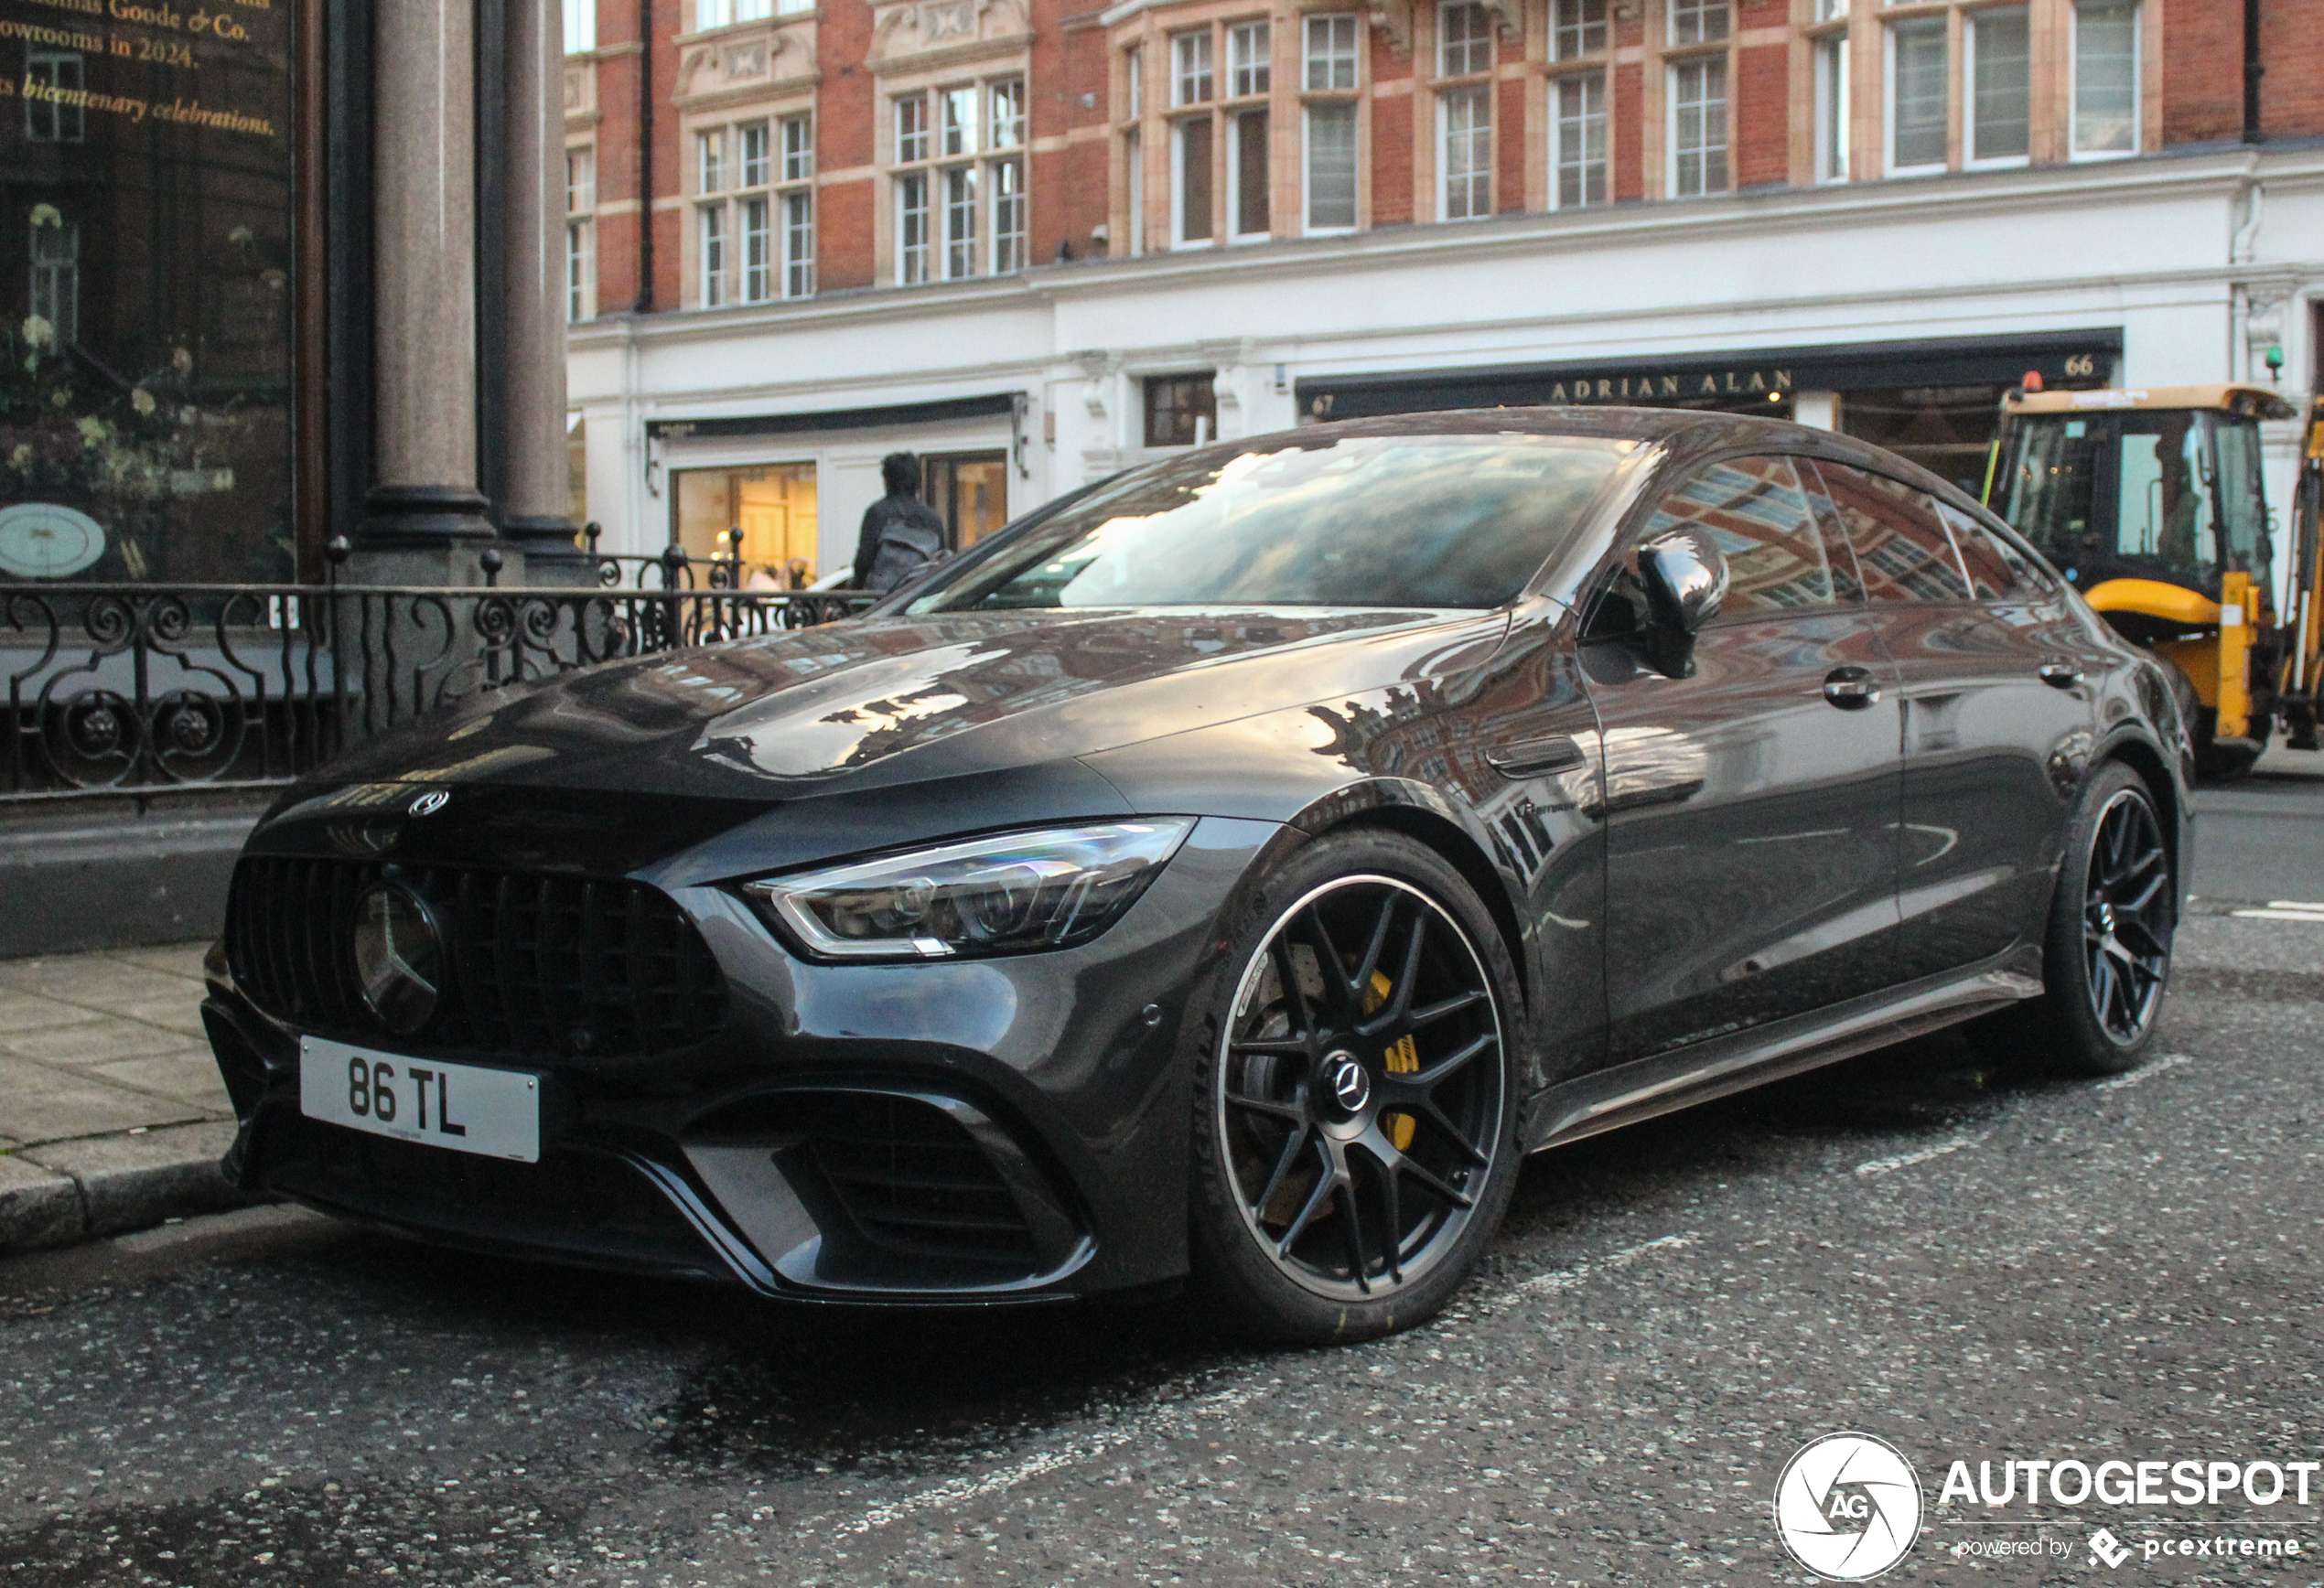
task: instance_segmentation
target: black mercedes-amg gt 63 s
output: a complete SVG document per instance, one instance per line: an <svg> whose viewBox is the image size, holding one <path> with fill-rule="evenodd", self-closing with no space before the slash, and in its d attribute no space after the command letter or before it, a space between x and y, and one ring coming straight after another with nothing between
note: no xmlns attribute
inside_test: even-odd
<svg viewBox="0 0 2324 1588"><path fill-rule="evenodd" d="M724 1278L771 1296L886 1304L1028 1302L1189 1283L1238 1327L1292 1341L1351 1340L1414 1325L1444 1304L1490 1239L1523 1155L1959 1022L2094 1072L2133 1066L2152 1041L2189 851L2188 741L2165 678L2004 526L1951 486L1879 450L1785 424L1687 412L1497 410L1327 424L1193 450L1081 491L983 542L856 621L618 663L491 694L366 746L283 798L241 858L204 1015L242 1126L227 1167L238 1182L436 1242L627 1270Z"/></svg>

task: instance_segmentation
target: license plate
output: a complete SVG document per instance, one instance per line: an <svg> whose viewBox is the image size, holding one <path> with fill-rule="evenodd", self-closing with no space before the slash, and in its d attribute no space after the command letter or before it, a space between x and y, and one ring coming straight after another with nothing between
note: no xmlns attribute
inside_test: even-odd
<svg viewBox="0 0 2324 1588"><path fill-rule="evenodd" d="M307 1117L365 1132L480 1155L532 1163L539 1159L540 1080L539 1075L382 1053L310 1036L300 1040L300 1107Z"/></svg>

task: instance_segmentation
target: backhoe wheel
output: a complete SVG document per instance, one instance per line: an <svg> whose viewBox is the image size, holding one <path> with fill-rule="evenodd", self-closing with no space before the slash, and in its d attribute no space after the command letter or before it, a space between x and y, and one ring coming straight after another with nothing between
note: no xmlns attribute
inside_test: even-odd
<svg viewBox="0 0 2324 1588"><path fill-rule="evenodd" d="M1986 1035L2029 1057L2050 1058L2083 1074L2106 1075L2130 1070L2142 1061L2151 1046L2168 978L2179 906L2178 885L2159 812L2144 781L2125 765L2110 761L2084 785L2071 824L2048 924L2044 957L2045 993L1982 1023Z"/></svg>
<svg viewBox="0 0 2324 1588"><path fill-rule="evenodd" d="M2232 782L2250 773L2261 752L2254 745L2243 744L2222 746L2215 741L2215 712L2202 705L2194 685L2183 669L2168 657L2158 657L2188 735L2198 777L2211 782ZM2254 738L2264 745L2273 726L2265 718L2254 717L2251 724Z"/></svg>
<svg viewBox="0 0 2324 1588"><path fill-rule="evenodd" d="M2207 719L2196 740L2196 768L2199 778L2211 783L2234 782L2250 774L2262 752L2259 744L2244 742L2223 746L2214 740ZM2254 718L2251 725L2255 738L2264 741L2271 727L2264 719Z"/></svg>
<svg viewBox="0 0 2324 1588"><path fill-rule="evenodd" d="M1434 851L1397 833L1364 831L1329 835L1297 852L1259 888L1232 932L1228 966L1201 1031L1193 1139L1192 1254L1198 1283L1226 1323L1241 1331L1289 1343L1325 1344L1372 1337L1417 1325L1438 1310L1469 1273L1499 1223L1517 1175L1515 1066L1521 1018L1514 972L1495 924L1461 875Z"/></svg>

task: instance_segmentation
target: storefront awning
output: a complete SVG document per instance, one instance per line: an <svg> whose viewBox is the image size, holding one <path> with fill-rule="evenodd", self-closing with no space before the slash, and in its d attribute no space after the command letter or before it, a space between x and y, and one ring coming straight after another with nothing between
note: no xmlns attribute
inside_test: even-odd
<svg viewBox="0 0 2324 1588"><path fill-rule="evenodd" d="M1301 413L1335 419L1464 408L1551 403L1689 404L1811 391L1847 392L1910 387L2013 384L2028 370L2039 370L2049 386L2106 385L2123 349L2123 331L2116 327L1977 338L1943 338L1798 347L1630 359L1575 359L1555 363L1307 377L1295 382Z"/></svg>
<svg viewBox="0 0 2324 1588"><path fill-rule="evenodd" d="M888 428L1018 413L1027 399L1026 392L1015 392L923 402L813 412L686 419L664 418L647 421L648 436L658 439L747 437L814 432Z"/></svg>

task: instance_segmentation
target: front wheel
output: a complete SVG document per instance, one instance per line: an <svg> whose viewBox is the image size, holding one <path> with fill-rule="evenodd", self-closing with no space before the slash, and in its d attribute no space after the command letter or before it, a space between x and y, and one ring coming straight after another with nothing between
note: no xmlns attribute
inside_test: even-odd
<svg viewBox="0 0 2324 1588"><path fill-rule="evenodd" d="M1261 887L1232 943L1233 977L1207 1024L1198 1090L1191 1237L1199 1282L1232 1324L1275 1340L1317 1344L1368 1338L1418 1324L1440 1308L1469 1271L1497 1226L1516 1176L1514 1059L1520 1015L1513 971L1495 924L1459 874L1432 850L1397 833L1330 834L1302 850Z"/></svg>
<svg viewBox="0 0 2324 1588"><path fill-rule="evenodd" d="M2103 766L2082 789L2070 830L2048 925L2044 960L2045 994L1990 1020L1987 1029L2011 1046L2060 1058L2070 1068L2089 1074L2116 1074L2136 1067L2150 1047L2168 978L2179 904L2174 867L2157 806L2146 784L2131 768L2118 762Z"/></svg>

